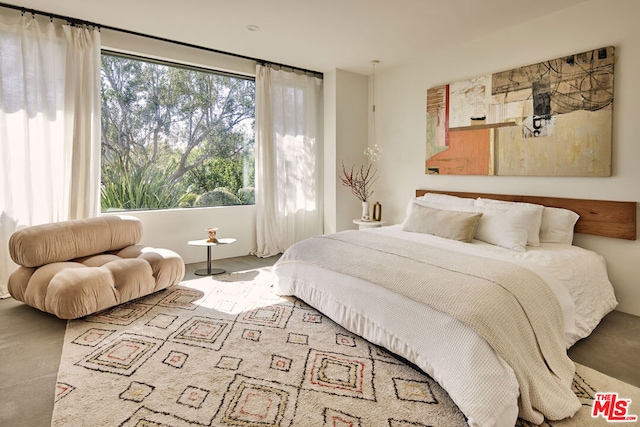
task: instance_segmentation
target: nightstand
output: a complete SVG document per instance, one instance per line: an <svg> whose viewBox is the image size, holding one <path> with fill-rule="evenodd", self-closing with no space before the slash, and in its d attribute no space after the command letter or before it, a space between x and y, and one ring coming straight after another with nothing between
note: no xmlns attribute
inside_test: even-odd
<svg viewBox="0 0 640 427"><path fill-rule="evenodd" d="M355 219L354 218L353 223L358 225L359 229L360 230L380 227L387 223L384 221L364 221L360 219Z"/></svg>

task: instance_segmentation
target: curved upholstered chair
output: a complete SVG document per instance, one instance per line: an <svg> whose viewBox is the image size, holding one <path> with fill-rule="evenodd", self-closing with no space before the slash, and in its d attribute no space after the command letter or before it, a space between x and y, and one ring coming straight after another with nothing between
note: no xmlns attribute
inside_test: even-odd
<svg viewBox="0 0 640 427"><path fill-rule="evenodd" d="M51 313L63 319L79 318L157 291L178 283L183 279L185 271L184 260L171 250L146 247L138 244L142 237L142 224L137 218L128 216L104 216L90 219L66 221L29 227L15 232L9 240L10 255L19 268L11 274L8 283L9 292L14 298L40 310Z"/></svg>

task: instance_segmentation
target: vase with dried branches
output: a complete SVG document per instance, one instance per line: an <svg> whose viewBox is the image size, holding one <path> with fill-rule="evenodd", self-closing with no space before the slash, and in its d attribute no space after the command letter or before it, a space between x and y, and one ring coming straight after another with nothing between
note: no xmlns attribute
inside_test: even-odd
<svg viewBox="0 0 640 427"><path fill-rule="evenodd" d="M361 220L366 221L370 221L371 219L369 207L369 200L373 192L371 187L377 178L377 170L372 168L371 164L365 169L364 165L357 171L354 164L349 171L342 162L342 171L340 178L343 185L350 188L352 193L362 202L362 213Z"/></svg>

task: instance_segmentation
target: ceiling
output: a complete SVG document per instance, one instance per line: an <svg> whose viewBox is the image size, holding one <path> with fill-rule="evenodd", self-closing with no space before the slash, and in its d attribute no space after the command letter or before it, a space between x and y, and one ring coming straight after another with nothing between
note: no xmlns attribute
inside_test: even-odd
<svg viewBox="0 0 640 427"><path fill-rule="evenodd" d="M323 72L337 68L370 75L372 60L380 60L378 69L397 66L436 49L442 49L573 6L586 0L301 0L17 0L3 0L7 3L54 14L67 16L100 24L268 61ZM259 26L257 31L249 31L248 25Z"/></svg>

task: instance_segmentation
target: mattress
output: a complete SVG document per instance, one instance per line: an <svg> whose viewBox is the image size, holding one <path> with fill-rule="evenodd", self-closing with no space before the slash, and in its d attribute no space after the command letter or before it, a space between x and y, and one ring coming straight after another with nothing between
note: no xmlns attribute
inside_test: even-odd
<svg viewBox="0 0 640 427"><path fill-rule="evenodd" d="M280 294L297 296L322 312L347 329L409 360L441 384L465 415L472 426L513 426L517 418L519 389L513 370L480 336L459 321L409 298L363 280L305 263L276 263L277 289ZM448 249L517 264L530 269L544 279L558 299L564 316L566 348L590 333L604 316L617 305L603 259L596 253L569 245L543 244L538 247L528 247L526 252L517 252L478 241L468 244L424 234L401 231L399 225L360 231L429 244L436 244Z"/></svg>

